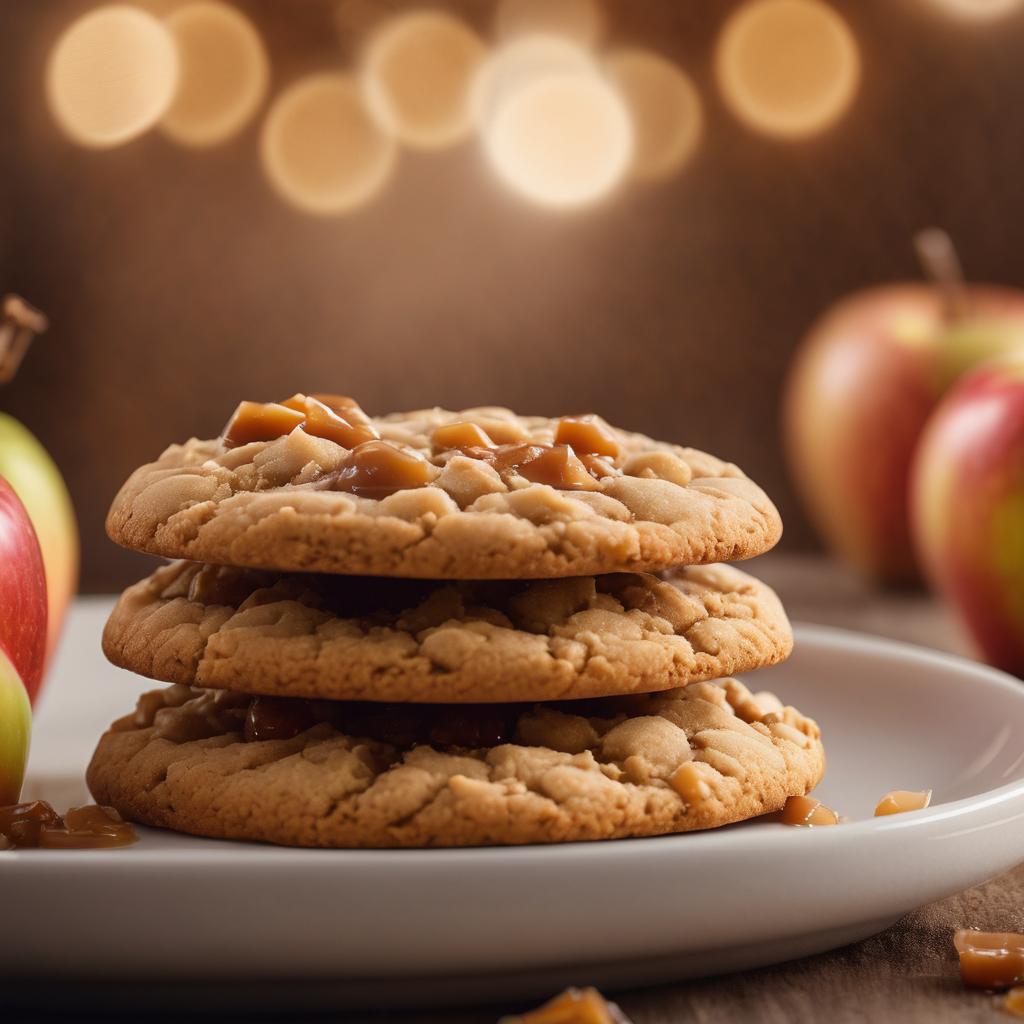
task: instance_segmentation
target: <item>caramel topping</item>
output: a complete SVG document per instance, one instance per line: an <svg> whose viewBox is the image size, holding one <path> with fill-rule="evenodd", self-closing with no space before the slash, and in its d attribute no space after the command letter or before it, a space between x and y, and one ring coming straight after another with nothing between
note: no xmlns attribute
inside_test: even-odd
<svg viewBox="0 0 1024 1024"><path fill-rule="evenodd" d="M279 403L241 402L223 431L222 440L226 447L231 448L257 441L272 441L289 433L298 426L309 434L330 440L348 449L380 437L363 410L350 397L325 394L309 396L298 393Z"/></svg>
<svg viewBox="0 0 1024 1024"><path fill-rule="evenodd" d="M527 443L510 445L500 445L494 448L466 448L463 454L489 462L504 479L513 474L517 474L532 482L548 485L563 490L596 489L595 478L568 445L554 445L542 443Z"/></svg>
<svg viewBox="0 0 1024 1024"><path fill-rule="evenodd" d="M333 476L332 483L333 489L344 491L363 497L382 499L401 490L416 488L429 484L437 472L436 468L415 450L402 448L395 444L380 439L359 444L349 455L341 467Z"/></svg>
<svg viewBox="0 0 1024 1024"><path fill-rule="evenodd" d="M610 1003L594 988L581 989L570 988L542 1006L519 1017L504 1018L502 1024L568 1024L630 1024L617 1005Z"/></svg>
<svg viewBox="0 0 1024 1024"><path fill-rule="evenodd" d="M432 444L435 453L453 449L464 450L468 448L477 448L488 449L494 447L494 443L488 433L476 424L469 422L457 422L439 426L432 435Z"/></svg>
<svg viewBox="0 0 1024 1024"><path fill-rule="evenodd" d="M972 930L958 930L954 936L954 944L959 954L961 978L966 986L990 990L1007 988L1024 982L1024 935L1013 933L989 933Z"/></svg>
<svg viewBox="0 0 1024 1024"><path fill-rule="evenodd" d="M801 827L810 827L836 825L839 821L837 814L818 800L808 796L792 796L787 799L779 820L784 824Z"/></svg>
<svg viewBox="0 0 1024 1024"><path fill-rule="evenodd" d="M114 808L90 805L70 809L63 817L57 814L51 805L43 801L0 807L0 836L14 847L66 849L118 847L134 843L138 838L132 826L124 821Z"/></svg>
<svg viewBox="0 0 1024 1024"><path fill-rule="evenodd" d="M669 785L682 797L686 804L692 806L705 802L711 795L710 787L692 760L682 763L669 780Z"/></svg>
<svg viewBox="0 0 1024 1024"><path fill-rule="evenodd" d="M930 805L932 794L932 790L922 791L911 791L895 790L886 794L877 805L874 812L874 816L883 816L923 809Z"/></svg>
<svg viewBox="0 0 1024 1024"><path fill-rule="evenodd" d="M254 442L274 440L289 433L304 422L304 414L283 404L275 403L259 403L244 401L239 404L222 433L222 439L225 446L231 448Z"/></svg>
<svg viewBox="0 0 1024 1024"><path fill-rule="evenodd" d="M296 394L281 404L302 414L305 418L301 426L310 435L327 439L343 447L351 449L361 444L379 437L366 415L352 399L335 395L312 396Z"/></svg>
<svg viewBox="0 0 1024 1024"><path fill-rule="evenodd" d="M592 455L603 456L615 460L621 456L621 446L610 427L593 414L574 417L565 417L559 420L555 434L555 443L569 445L577 455Z"/></svg>

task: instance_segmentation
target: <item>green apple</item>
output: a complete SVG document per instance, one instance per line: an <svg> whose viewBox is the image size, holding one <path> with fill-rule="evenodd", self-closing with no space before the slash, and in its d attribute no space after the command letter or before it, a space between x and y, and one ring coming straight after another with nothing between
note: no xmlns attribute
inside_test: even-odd
<svg viewBox="0 0 1024 1024"><path fill-rule="evenodd" d="M0 647L0 806L17 803L20 795L27 760L31 730L31 708L26 690L19 675L4 651Z"/></svg>

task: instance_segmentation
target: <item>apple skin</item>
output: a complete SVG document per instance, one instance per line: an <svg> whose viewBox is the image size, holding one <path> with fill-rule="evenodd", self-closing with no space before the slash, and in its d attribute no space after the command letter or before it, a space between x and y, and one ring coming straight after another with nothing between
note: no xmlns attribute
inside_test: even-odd
<svg viewBox="0 0 1024 1024"><path fill-rule="evenodd" d="M31 731L31 707L26 690L18 673L4 652L0 649L0 806L17 803L19 799L27 761Z"/></svg>
<svg viewBox="0 0 1024 1024"><path fill-rule="evenodd" d="M21 423L6 414L0 413L0 477L6 478L28 511L38 538L45 566L49 604L47 662L52 657L61 629L66 610L77 588L79 564L79 543L76 519L70 497L60 472L43 446Z"/></svg>
<svg viewBox="0 0 1024 1024"><path fill-rule="evenodd" d="M965 624L983 658L992 665L1024 678L1024 352L997 359L964 377L943 401L925 428L914 463L911 484L912 527L916 546L930 582L947 600Z"/></svg>
<svg viewBox="0 0 1024 1024"><path fill-rule="evenodd" d="M0 477L0 651L4 652L24 686L30 699L34 699L41 685L46 655L48 611L45 571L39 544L27 511L9 484Z"/></svg>
<svg viewBox="0 0 1024 1024"><path fill-rule="evenodd" d="M796 352L783 396L783 438L791 475L813 525L830 548L868 581L893 587L919 584L920 573L910 536L907 485L915 448L928 417L947 388L966 370L996 353L1024 346L1024 292L995 286L970 286L966 292L970 313L960 321L948 321L940 292L933 286L908 284L873 288L841 300L814 325Z"/></svg>

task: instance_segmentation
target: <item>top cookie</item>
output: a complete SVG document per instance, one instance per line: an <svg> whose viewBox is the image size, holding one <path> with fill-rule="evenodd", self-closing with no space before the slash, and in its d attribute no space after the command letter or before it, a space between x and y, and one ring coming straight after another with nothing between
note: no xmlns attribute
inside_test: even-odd
<svg viewBox="0 0 1024 1024"><path fill-rule="evenodd" d="M276 570L445 579L550 578L743 559L772 548L782 534L780 516L763 491L734 466L703 453L613 428L594 416L553 419L519 416L506 409L489 407L450 412L436 408L369 419L352 400L330 395L299 396L278 404L242 403L219 439L170 446L157 461L137 469L118 493L106 521L109 537L124 546L169 557Z"/></svg>

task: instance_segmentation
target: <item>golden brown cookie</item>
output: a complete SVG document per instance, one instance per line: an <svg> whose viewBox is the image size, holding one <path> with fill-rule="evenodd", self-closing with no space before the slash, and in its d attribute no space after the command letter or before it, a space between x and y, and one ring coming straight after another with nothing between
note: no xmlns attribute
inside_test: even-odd
<svg viewBox="0 0 1024 1024"><path fill-rule="evenodd" d="M752 696L737 680L698 683L662 694L545 705L429 706L296 701L174 687L142 696L136 713L118 721L102 736L86 775L93 797L135 821L205 836L323 847L415 847L522 844L646 836L709 828L779 810L789 796L807 793L824 774L824 753L816 723L765 695Z"/></svg>
<svg viewBox="0 0 1024 1024"><path fill-rule="evenodd" d="M173 445L155 462L136 470L116 497L106 522L110 537L124 546L169 557L277 570L444 579L550 578L616 571L646 570L751 557L772 547L781 535L781 518L765 493L737 468L696 450L665 444L591 420L524 417L496 407L453 412L433 409L344 424L345 428L304 419L302 414L275 404L277 412L226 432L226 438ZM288 430L270 440L247 440Z"/></svg>
<svg viewBox="0 0 1024 1024"><path fill-rule="evenodd" d="M783 660L792 650L792 632L778 597L765 585L732 567L717 565L676 570L669 583L650 574L614 574L543 581L447 582L321 575L296 575L178 562L162 568L123 593L104 631L103 649L113 664L163 681L271 695L348 700L439 702L539 701L666 690L691 682L751 670Z"/></svg>

